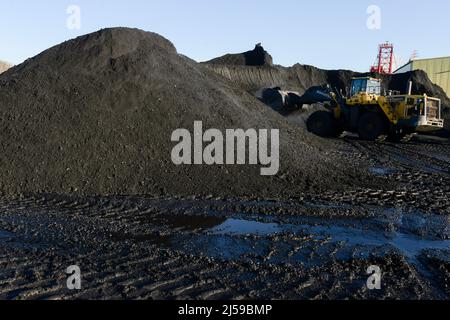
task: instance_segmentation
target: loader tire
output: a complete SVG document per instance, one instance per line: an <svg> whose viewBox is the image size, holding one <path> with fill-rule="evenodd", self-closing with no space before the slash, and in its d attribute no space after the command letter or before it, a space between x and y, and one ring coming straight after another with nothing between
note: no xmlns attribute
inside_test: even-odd
<svg viewBox="0 0 450 320"><path fill-rule="evenodd" d="M385 131L385 125L383 117L379 114L370 112L365 114L359 119L358 126L358 133L360 138L364 140L373 141L377 140Z"/></svg>
<svg viewBox="0 0 450 320"><path fill-rule="evenodd" d="M337 124L335 125L335 129L333 133L333 137L334 137L338 138L342 136L345 131L343 127Z"/></svg>
<svg viewBox="0 0 450 320"><path fill-rule="evenodd" d="M390 133L387 137L387 141L395 143L403 142L403 141L407 136L407 134L401 133Z"/></svg>
<svg viewBox="0 0 450 320"><path fill-rule="evenodd" d="M331 137L335 135L336 129L335 120L333 116L330 112L322 111L317 111L308 118L307 123L307 127L308 131L312 133L321 137Z"/></svg>
<svg viewBox="0 0 450 320"><path fill-rule="evenodd" d="M408 142L412 139L415 134L411 129L407 129L398 127L392 127L388 135L388 141L396 143L403 142L405 143Z"/></svg>

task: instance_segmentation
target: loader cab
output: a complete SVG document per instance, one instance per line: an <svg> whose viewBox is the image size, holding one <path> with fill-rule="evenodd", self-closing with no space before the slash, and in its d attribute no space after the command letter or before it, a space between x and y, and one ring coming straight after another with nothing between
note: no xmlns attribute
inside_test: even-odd
<svg viewBox="0 0 450 320"><path fill-rule="evenodd" d="M381 95L381 80L373 78L367 77L363 78L353 78L352 80L351 91L351 97L353 97L361 93L365 93L377 95Z"/></svg>

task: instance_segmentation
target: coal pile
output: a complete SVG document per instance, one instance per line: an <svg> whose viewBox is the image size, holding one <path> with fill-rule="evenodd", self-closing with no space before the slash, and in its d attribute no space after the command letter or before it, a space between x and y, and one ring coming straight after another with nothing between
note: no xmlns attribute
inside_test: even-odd
<svg viewBox="0 0 450 320"><path fill-rule="evenodd" d="M218 58L206 62L207 64L218 65L224 65L247 66L273 66L273 59L271 55L266 51L264 49L261 44L257 44L254 49L243 53L237 54L228 54Z"/></svg>
<svg viewBox="0 0 450 320"><path fill-rule="evenodd" d="M193 195L291 197L300 192L345 188L346 186L366 183L367 177L354 170L355 166L326 154L332 146L330 142L319 139L288 123L285 119L234 84L211 72L208 68L178 54L171 42L156 34L133 29L116 28L103 30L58 45L0 75L0 145L3 153L0 159L0 191L4 193L60 193L140 195ZM174 144L170 139L173 131L182 127L191 131L194 121L203 121L204 128L231 129L280 129L281 171L276 177L264 177L260 175L260 166L175 166L170 159Z"/></svg>

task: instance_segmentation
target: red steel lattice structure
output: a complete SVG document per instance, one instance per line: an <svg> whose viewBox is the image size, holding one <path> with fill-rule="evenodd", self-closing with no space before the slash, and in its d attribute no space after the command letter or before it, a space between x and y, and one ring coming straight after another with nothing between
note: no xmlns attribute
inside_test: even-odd
<svg viewBox="0 0 450 320"><path fill-rule="evenodd" d="M384 74L392 74L393 72L394 56L394 45L387 42L385 43L380 45L379 47L379 51L377 61L375 65L371 67L371 72L373 73Z"/></svg>

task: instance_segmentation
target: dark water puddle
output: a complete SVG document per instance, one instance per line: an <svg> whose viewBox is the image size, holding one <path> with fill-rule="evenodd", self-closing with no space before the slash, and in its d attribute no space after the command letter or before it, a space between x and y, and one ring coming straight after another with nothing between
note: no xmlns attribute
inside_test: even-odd
<svg viewBox="0 0 450 320"><path fill-rule="evenodd" d="M283 231L283 227L278 224L274 223L266 223L254 221L247 220L233 219L229 219L219 225L209 230L211 233L222 234L226 233L240 235L254 234L255 235L268 235L274 233L278 233Z"/></svg>
<svg viewBox="0 0 450 320"><path fill-rule="evenodd" d="M394 251L401 254L414 264L418 263L417 258L423 250L444 250L446 256L450 256L450 240L441 240L423 237L395 230L388 232L376 228L372 229L362 224L358 227L312 224L284 224L242 219L227 219L222 223L206 230L199 235L191 237L184 249L192 251L198 251L209 256L231 259L240 259L251 256L262 258L266 256L270 256L269 262L299 262L312 266L328 260L333 254L335 258L344 260L352 257L367 258L372 254L379 255ZM179 238L172 243L174 247L187 240ZM272 236L278 236L283 240L274 241ZM272 255L271 250L277 253Z"/></svg>
<svg viewBox="0 0 450 320"><path fill-rule="evenodd" d="M303 235L307 235L320 240L327 239L331 242L340 242L342 241L351 246L377 246L390 245L396 248L407 257L412 257L418 255L423 249L450 249L450 240L428 240L409 234L398 232L386 233L384 234L376 231L352 228L348 227L324 226L300 225L269 223L245 220L233 219L228 219L222 224L209 230L211 233L218 234L241 235L268 235L286 232Z"/></svg>
<svg viewBox="0 0 450 320"><path fill-rule="evenodd" d="M15 235L13 233L2 230L0 230L0 240L7 240L15 238Z"/></svg>
<svg viewBox="0 0 450 320"><path fill-rule="evenodd" d="M395 173L399 171L397 170L392 168L382 167L373 167L369 169L369 172L375 175L382 176L390 175Z"/></svg>
<svg viewBox="0 0 450 320"><path fill-rule="evenodd" d="M341 242L342 241L351 246L382 246L389 245L397 249L405 256L409 258L412 258L420 254L421 250L428 249L438 250L441 249L450 249L450 240L428 240L409 234L399 232L395 232L382 234L375 231L350 228L314 226L315 227L303 226L305 230L315 234L322 235L330 238L330 241L337 242Z"/></svg>
<svg viewBox="0 0 450 320"><path fill-rule="evenodd" d="M426 214L421 212L404 212L403 210L396 208L388 208L381 210L376 210L375 218L368 221L373 226L379 225L377 227L383 230L388 230L392 232L397 231L406 234L412 234L422 239L435 240L450 240L450 217L443 215Z"/></svg>
<svg viewBox="0 0 450 320"><path fill-rule="evenodd" d="M21 239L14 233L3 230L0 230L0 244L5 245L12 248L19 249L42 249L46 248L46 246L42 244L28 242L23 239Z"/></svg>
<svg viewBox="0 0 450 320"><path fill-rule="evenodd" d="M442 155L436 155L432 156L439 160L442 161L449 163L450 163L450 156Z"/></svg>
<svg viewBox="0 0 450 320"><path fill-rule="evenodd" d="M199 215L164 214L148 216L141 230L125 230L112 234L113 240L118 241L128 240L132 242L147 243L195 255L232 260L247 260L272 263L298 263L312 267L333 260L347 260L355 257L363 259L395 252L402 255L412 263L418 264L418 258L424 250L442 250L444 256L450 257L449 222L447 217L420 213L408 212L395 208L365 207L368 211L374 211L374 218L365 218L361 219L351 218L332 219L316 216L283 216L217 212L203 213ZM306 203L304 207L312 212L319 209L342 209L348 205L328 203Z"/></svg>
<svg viewBox="0 0 450 320"><path fill-rule="evenodd" d="M191 216L175 215L173 216L166 216L162 219L161 223L163 223L167 226L171 228L183 230L187 231L191 231L202 230L212 228L224 222L226 219L222 217L208 216Z"/></svg>

